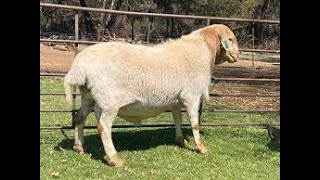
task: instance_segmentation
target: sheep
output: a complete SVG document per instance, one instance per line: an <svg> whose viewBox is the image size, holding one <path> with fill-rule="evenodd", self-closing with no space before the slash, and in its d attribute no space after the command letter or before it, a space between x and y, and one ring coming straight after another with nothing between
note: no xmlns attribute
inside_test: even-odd
<svg viewBox="0 0 320 180"><path fill-rule="evenodd" d="M83 127L88 114L94 110L97 121L97 128L102 140L105 153L105 160L109 166L121 167L125 166L124 161L120 159L112 142L111 131L113 122L117 116L138 125L142 120L150 118L168 110L172 112L175 125L175 137L178 144L186 148L186 141L181 131L182 117L181 109L185 108L190 121L197 152L204 153L208 151L200 139L199 128L198 109L201 101L210 98L208 89L214 66L225 62L233 63L238 60L239 52L237 41L235 35L226 25L216 24L207 27L201 28L181 37L180 39L172 40L153 46L137 45L120 42L109 42L101 43L88 47L76 56L72 65L64 80L67 102L72 103L72 88L78 87L81 95L81 105L74 118L75 128L75 139L73 149L80 153L84 153Z"/></svg>

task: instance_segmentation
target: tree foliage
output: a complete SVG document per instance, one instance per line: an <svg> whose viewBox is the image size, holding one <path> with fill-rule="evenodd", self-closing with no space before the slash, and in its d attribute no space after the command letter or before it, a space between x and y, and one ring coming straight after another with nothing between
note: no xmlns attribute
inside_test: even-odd
<svg viewBox="0 0 320 180"><path fill-rule="evenodd" d="M174 0L82 0L42 0L41 2L49 3L112 9L116 10L155 13L180 14L210 16L263 19L280 20L280 0L186 0L182 1ZM104 14L93 12L82 12L80 15L80 35L83 37L96 36L99 34L103 36L112 36L129 39L136 41L144 41L149 40L156 43L169 38L176 38L188 33L195 29L206 25L206 20L180 19L154 17L132 16L122 15ZM280 29L279 25L274 25L258 23L232 22L225 22L211 21L211 24L216 23L223 23L229 25L235 32L240 42L240 46L247 47L251 45L252 35L252 28L254 28L255 34L255 43L262 48L269 49L279 48L280 39ZM44 35L52 33L70 34L74 33L74 12L69 10L54 9L48 8L40 8L40 28ZM147 31L150 32L148 37Z"/></svg>

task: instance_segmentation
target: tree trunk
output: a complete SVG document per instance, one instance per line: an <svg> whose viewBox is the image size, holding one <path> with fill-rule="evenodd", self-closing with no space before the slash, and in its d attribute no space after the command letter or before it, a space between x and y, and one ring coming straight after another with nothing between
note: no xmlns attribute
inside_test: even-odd
<svg viewBox="0 0 320 180"><path fill-rule="evenodd" d="M270 13L270 11L276 11L277 7L280 3L279 4L279 0L263 0L262 4L257 6L254 12L253 17L255 19L266 19L271 18L268 16L270 16L275 13L273 12ZM261 43L263 40L266 34L266 29L267 25L262 23L256 23L252 26L254 27L256 41L257 43Z"/></svg>
<svg viewBox="0 0 320 180"><path fill-rule="evenodd" d="M171 7L171 2L168 0L158 0L157 3L158 7L163 8L163 13L172 14L173 14L173 9ZM173 18L166 18L166 33L165 38L169 38L173 37L173 32L172 34L174 28L173 27L174 25Z"/></svg>
<svg viewBox="0 0 320 180"><path fill-rule="evenodd" d="M63 15L62 11L60 10L57 11L57 12L59 15L59 22L60 20L59 25L59 29L58 27L59 31L59 32L63 33L67 31L66 30L64 26ZM58 4L62 4L62 0L58 0L57 2Z"/></svg>
<svg viewBox="0 0 320 180"><path fill-rule="evenodd" d="M102 21L101 30L101 31L102 36L105 32L104 31L105 26L108 24L111 19L111 14L107 14L109 15L107 17L106 13L101 13L101 23ZM117 0L112 0L110 5L109 9L113 10L114 9L114 5L116 1ZM106 9L106 0L103 0L103 4L101 8Z"/></svg>
<svg viewBox="0 0 320 180"><path fill-rule="evenodd" d="M115 24L116 19L116 15L112 15L108 16L108 17L105 24L105 28L109 29L110 32L110 30ZM114 2L115 3L115 7L114 10L119 10L122 4L122 1L124 0L118 0L116 3ZM117 0L113 0L111 1L116 1Z"/></svg>
<svg viewBox="0 0 320 180"><path fill-rule="evenodd" d="M109 9L113 10L114 9L115 1L117 0L112 0L110 5ZM105 23L108 24L110 22L112 14L108 14L107 18Z"/></svg>
<svg viewBox="0 0 320 180"><path fill-rule="evenodd" d="M154 19L154 17L148 17L148 21L149 19L148 24L148 28L146 34L146 40L149 44L150 37L150 34L153 29ZM148 13L150 13L149 11Z"/></svg>
<svg viewBox="0 0 320 180"><path fill-rule="evenodd" d="M106 20L105 22L106 15L105 13L101 13L100 16L100 20L101 24L100 26L99 33L100 35L104 35L105 33L105 31L104 31ZM104 9L106 9L106 1L108 0L103 0L103 3L101 8ZM100 37L97 38L100 40Z"/></svg>
<svg viewBox="0 0 320 180"><path fill-rule="evenodd" d="M131 27L132 41L136 40L135 39L134 32L134 26L135 20L133 17L131 20Z"/></svg>
<svg viewBox="0 0 320 180"><path fill-rule="evenodd" d="M93 28L94 26L92 22L92 20L89 12L85 11L83 12L85 24L85 34L93 33L94 32L94 28ZM81 7L88 7L85 1L86 0L79 0L80 2Z"/></svg>

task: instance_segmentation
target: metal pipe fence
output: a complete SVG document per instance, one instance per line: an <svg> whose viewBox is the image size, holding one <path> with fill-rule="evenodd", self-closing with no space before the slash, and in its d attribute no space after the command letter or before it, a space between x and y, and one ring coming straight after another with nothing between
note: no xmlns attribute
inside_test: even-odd
<svg viewBox="0 0 320 180"><path fill-rule="evenodd" d="M256 19L236 18L218 17L208 16L204 16L184 15L168 14L152 13L134 12L115 10L96 8L85 7L73 6L56 4L42 3L40 2L40 6L42 7L55 8L71 10L80 11L96 12L113 14L124 15L142 16L155 17L179 18L188 19L195 19L210 20L231 21L242 22L263 23L276 24L280 24L280 21L276 20L270 20Z"/></svg>
<svg viewBox="0 0 320 180"><path fill-rule="evenodd" d="M263 123L260 124L256 123L209 123L211 124L207 123L204 125L203 123L202 126L215 127L219 127L236 126L240 127L251 126L260 126L264 127L271 126L279 126L279 124L275 123L269 123L271 124ZM172 124L145 124L140 126L128 125L113 125L112 128L130 128L149 127L173 127L176 125ZM63 129L73 129L73 127L71 126L49 126L45 127L40 127L40 130L46 130ZM98 127L96 126L85 126L85 129L95 129ZM189 124L182 124L183 127L188 127L191 125Z"/></svg>
<svg viewBox="0 0 320 180"><path fill-rule="evenodd" d="M92 44L92 45L94 44L101 43L101 41L94 41L78 40L67 40L51 39L42 39L44 38L40 39L40 42L45 42L66 43L70 43L87 44ZM248 49L240 48L239 51L247 52L251 52L266 53L280 53L280 51L278 50L274 50L258 49Z"/></svg>
<svg viewBox="0 0 320 180"><path fill-rule="evenodd" d="M209 93L209 96L212 97L280 97L280 95L276 94L221 94L213 93ZM41 96L64 96L67 94L63 93L40 93ZM78 96L81 94L77 93L72 94Z"/></svg>
<svg viewBox="0 0 320 180"><path fill-rule="evenodd" d="M212 108L213 109L201 109L201 112L215 112L220 113L218 112L223 113L263 113L270 112L268 113L273 112L280 112L280 110L216 110ZM77 110L40 110L40 112L47 113L66 112L77 112ZM183 109L182 112L186 112L187 111ZM169 109L168 111L164 111L167 112L171 112Z"/></svg>
<svg viewBox="0 0 320 180"><path fill-rule="evenodd" d="M211 81L213 82L228 81L239 81L246 82L250 81L255 82L253 81L258 82L279 82L280 84L280 79L274 79L260 78L262 79L256 78L220 78L212 77ZM67 74L61 73L40 73L40 76L53 76L62 77L66 75Z"/></svg>
<svg viewBox="0 0 320 180"><path fill-rule="evenodd" d="M127 11L114 10L98 8L83 7L55 4L44 3L40 3L40 7L54 8L67 10L71 10L78 14L79 13L84 11L100 13L105 13L118 15L141 16L152 17L156 17L180 19L197 19L206 20L206 25L210 25L210 22L213 20L218 21L235 22L256 23L265 23L277 25L280 25L280 21L278 20L251 19L245 18L230 18L226 17L206 16L183 15L172 14L154 13L131 12ZM259 49L255 50L253 47L253 49L241 49L241 51L252 52L261 52L276 53L280 53L280 51L278 50L269 50ZM99 42L101 41L82 41L86 44L94 44ZM66 41L57 40L59 41L51 40L45 41L45 39L42 39L42 42L64 42ZM254 48L254 28L254 27L252 27L252 42ZM147 37L150 37L150 30L148 30L147 33ZM80 22L76 20L76 19L80 17L75 17L75 22L76 23ZM76 42L74 40L74 43L82 43L83 42ZM149 42L149 38L147 38L146 42ZM70 43L72 43L72 40L69 40Z"/></svg>
<svg viewBox="0 0 320 180"><path fill-rule="evenodd" d="M150 13L132 12L113 10L95 8L72 6L53 4L44 3L40 3L40 7L56 8L75 11L75 40L44 39L40 39L40 42L65 43L71 43L75 44L74 53L77 54L79 50L78 47L79 44L91 44L102 43L99 41L89 41L79 40L79 12L82 11L96 12L125 15L154 17L175 18L196 19L200 19L207 20L207 25L210 25L211 20L228 21L242 22L259 23L263 23L276 24L280 25L280 21L272 20L251 19L219 17L203 16L182 15L168 14ZM199 111L200 116L202 112L229 113L276 113L280 113L280 110L216 110L212 108L208 108L204 109L201 108ZM231 82L231 81L238 82L262 82L269 83L271 82L280 83L280 79L268 79L246 78L216 78L214 77L211 79L214 83L222 81ZM280 124L252 123L215 123L211 124L207 123L201 123L201 126L262 126L266 128L271 126L279 126ZM225 94L209 93L210 97L267 97L280 98L279 94L266 95L258 94ZM73 99L74 99L73 103L72 110L40 110L40 113L72 113L72 123L76 111L75 106L75 98L79 95L74 89ZM280 50L252 49L240 49L240 51L248 52L267 53L280 53ZM71 129L75 126L52 126L40 127L40 130L49 129ZM175 126L172 124L155 124L151 125L143 125L140 127L168 127ZM47 76L62 77L66 75L62 73L40 73L40 76ZM40 93L40 96L64 96L64 93ZM118 128L135 127L130 125L114 125L113 128ZM254 29L252 29L252 43L254 48ZM96 126L84 126L89 129L96 128ZM252 53L252 64L254 67L254 57ZM190 126L185 124L182 126Z"/></svg>
<svg viewBox="0 0 320 180"><path fill-rule="evenodd" d="M280 110L261 109L249 110L217 110L213 108L200 108L199 113L205 112L208 113L265 113L280 113ZM280 98L280 94L227 94L209 93L209 97L261 97ZM266 128L272 125L271 124L261 123L213 123L215 124L209 123L201 123L201 126L242 126L240 125L247 126L261 126ZM218 78L218 82L223 81L255 81L260 82L258 81L271 82L280 82L280 79L261 79L239 78ZM71 110L40 110L40 113L72 113L72 117L74 117L74 113L78 110L74 108ZM70 129L74 126L44 126L39 128L42 130L47 129ZM49 77L64 77L66 74L58 73L40 73L40 76ZM53 93L40 93L41 96L65 96L65 93ZM145 125L139 127L165 127L169 124L162 125L164 124L156 124L154 125ZM135 127L130 125L115 125L112 127L118 128ZM78 93L73 93L74 99L81 94ZM85 126L85 128L91 129L97 126ZM275 123L271 126L279 126L280 124ZM182 108L182 112L186 112L186 110ZM175 125L171 124L170 123L168 127ZM165 112L171 112L170 110ZM215 77L211 79L216 79Z"/></svg>

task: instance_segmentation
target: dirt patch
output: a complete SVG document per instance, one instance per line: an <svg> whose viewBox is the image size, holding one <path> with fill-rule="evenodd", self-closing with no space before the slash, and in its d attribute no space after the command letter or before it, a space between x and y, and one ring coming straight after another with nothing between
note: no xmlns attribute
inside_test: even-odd
<svg viewBox="0 0 320 180"><path fill-rule="evenodd" d="M276 97L260 97L256 96L252 97L245 97L225 96L211 97L211 101L215 103L219 103L223 102L226 105L232 106L235 109L249 110L258 109L263 109L267 110L280 109L280 92L279 94L280 86L256 85L233 84L232 85L224 83L216 83L211 88L211 93L224 95L245 94L268 95L272 95Z"/></svg>
<svg viewBox="0 0 320 180"><path fill-rule="evenodd" d="M280 65L273 65L276 63L270 62L254 61L254 68L251 60L244 60L247 58L246 54L242 54L243 60L242 58L238 62L230 64L231 63L224 63L215 67L213 73L215 77L228 77L251 78L280 78ZM64 73L68 71L72 64L75 53L72 51L56 49L54 46L47 46L40 43L40 72L47 72ZM80 51L87 47L86 45L80 45L79 47Z"/></svg>
<svg viewBox="0 0 320 180"><path fill-rule="evenodd" d="M75 55L74 51L68 50L68 48L65 49L67 50L56 49L56 47L54 46L50 46L44 45L40 42L40 72L47 72L62 73L66 73L70 68L72 64ZM80 45L79 48L80 51L87 47L88 46L82 45Z"/></svg>

